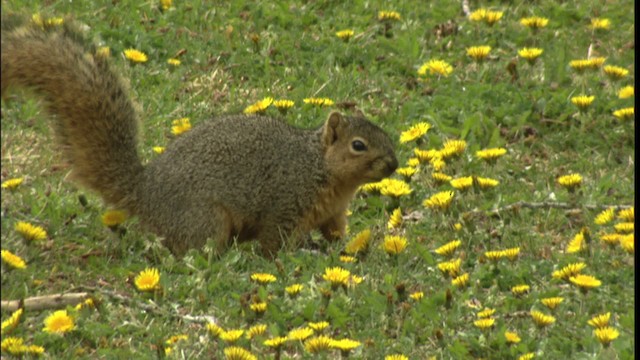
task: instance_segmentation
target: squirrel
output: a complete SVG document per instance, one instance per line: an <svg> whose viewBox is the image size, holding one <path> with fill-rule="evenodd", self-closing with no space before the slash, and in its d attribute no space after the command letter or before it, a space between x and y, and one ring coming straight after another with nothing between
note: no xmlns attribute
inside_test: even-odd
<svg viewBox="0 0 640 360"><path fill-rule="evenodd" d="M163 243L175 256L183 256L188 249L201 247L211 240L216 253L221 253L235 237L238 241L259 240L264 256L273 257L288 238L298 238L317 228L329 242L345 235L347 208L359 186L365 183L378 181L391 175L398 166L392 141L384 131L360 114L349 116L333 111L319 128L303 129L292 126L282 120L260 115L222 115L199 124L173 141L162 154L143 164L137 150L139 125L138 113L123 79L113 70L108 57L89 44L67 21L62 25L36 24L2 26L1 45L1 92L4 99L6 88L14 87L30 88L43 97L45 106L54 119L53 129L63 155L71 165L70 179L100 195L106 203L137 217L145 228L164 238Z"/></svg>

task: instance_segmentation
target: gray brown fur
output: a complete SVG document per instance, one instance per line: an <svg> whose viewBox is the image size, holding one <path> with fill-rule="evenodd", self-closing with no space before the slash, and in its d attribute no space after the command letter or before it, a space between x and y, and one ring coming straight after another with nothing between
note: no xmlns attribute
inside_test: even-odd
<svg viewBox="0 0 640 360"><path fill-rule="evenodd" d="M398 165L391 140L381 129L361 116L347 117L334 111L319 129L298 129L272 117L229 115L211 119L179 137L147 165L143 166L137 154L137 122L135 108L122 81L110 67L107 59L91 51L65 29L43 29L32 26L2 32L2 94L7 87L16 85L32 88L44 97L49 111L56 116L56 132L71 163L75 179L103 196L106 202L136 215L150 230L165 238L165 245L174 253L180 255L190 248L199 248L210 238L218 251L223 251L231 239L259 241L265 254L273 255L287 238L292 240L318 228L329 241L341 237L346 224L345 212L358 186L391 175Z"/></svg>

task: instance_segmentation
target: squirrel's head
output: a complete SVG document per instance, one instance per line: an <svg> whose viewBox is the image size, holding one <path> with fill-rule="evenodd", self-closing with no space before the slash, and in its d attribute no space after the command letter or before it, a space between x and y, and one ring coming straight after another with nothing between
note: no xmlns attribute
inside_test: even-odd
<svg viewBox="0 0 640 360"><path fill-rule="evenodd" d="M361 115L353 117L344 116L338 112L331 112L323 127L321 138L324 149L325 159L328 169L332 176L340 181L356 186L370 182L375 182L391 175L399 165L394 152L394 146L388 135L379 127L367 120Z"/></svg>

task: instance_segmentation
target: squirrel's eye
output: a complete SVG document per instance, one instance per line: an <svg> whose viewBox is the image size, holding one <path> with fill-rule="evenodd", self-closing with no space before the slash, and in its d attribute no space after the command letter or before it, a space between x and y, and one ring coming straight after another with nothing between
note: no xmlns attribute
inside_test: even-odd
<svg viewBox="0 0 640 360"><path fill-rule="evenodd" d="M359 152L366 151L367 149L367 147L362 141L358 140L354 140L351 145L353 150Z"/></svg>

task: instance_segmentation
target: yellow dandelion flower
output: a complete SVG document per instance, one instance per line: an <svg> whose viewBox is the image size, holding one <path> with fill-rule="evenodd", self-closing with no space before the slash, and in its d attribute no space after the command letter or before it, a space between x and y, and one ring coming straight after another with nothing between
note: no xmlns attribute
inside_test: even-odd
<svg viewBox="0 0 640 360"><path fill-rule="evenodd" d="M387 226L389 230L393 229L398 228L402 225L403 220L401 208L396 208L392 213L390 216Z"/></svg>
<svg viewBox="0 0 640 360"><path fill-rule="evenodd" d="M424 136L428 132L431 127L431 125L425 122L421 122L412 126L407 130L401 133L400 139L400 143L405 143L413 141L418 139Z"/></svg>
<svg viewBox="0 0 640 360"><path fill-rule="evenodd" d="M458 231L462 230L463 226L461 223L456 223L453 225L453 229L456 231Z"/></svg>
<svg viewBox="0 0 640 360"><path fill-rule="evenodd" d="M160 0L160 3L162 10L167 10L171 7L172 3L172 0Z"/></svg>
<svg viewBox="0 0 640 360"><path fill-rule="evenodd" d="M385 236L384 241L382 245L383 249L387 254L392 255L396 255L402 252L406 248L407 244L407 239L403 237L399 236Z"/></svg>
<svg viewBox="0 0 640 360"><path fill-rule="evenodd" d="M383 181L388 179L383 179L382 181L374 182L365 184L361 186L360 185L360 190L365 192L374 193L379 192L386 183L386 182Z"/></svg>
<svg viewBox="0 0 640 360"><path fill-rule="evenodd" d="M461 190L465 190L469 188L473 185L473 179L472 175L467 177L457 178L453 179L450 181L450 185L456 189Z"/></svg>
<svg viewBox="0 0 640 360"><path fill-rule="evenodd" d="M413 190L410 188L409 184L403 181L395 179L386 179L388 180L384 186L380 190L381 195L393 197L397 198L406 195L410 194Z"/></svg>
<svg viewBox="0 0 640 360"><path fill-rule="evenodd" d="M615 208L613 207L609 207L611 208L606 209L598 214L594 219L594 223L598 225L604 225L612 221L613 221L615 214Z"/></svg>
<svg viewBox="0 0 640 360"><path fill-rule="evenodd" d="M179 59L175 58L171 58L167 60L168 65L177 66L181 65L181 61Z"/></svg>
<svg viewBox="0 0 640 360"><path fill-rule="evenodd" d="M465 150L467 145L466 141L462 140L448 140L444 142L443 148L440 152L443 158L448 158L454 156L461 155Z"/></svg>
<svg viewBox="0 0 640 360"><path fill-rule="evenodd" d="M547 26L549 19L541 17L535 16L531 17L528 17L520 19L520 22L523 26L536 30Z"/></svg>
<svg viewBox="0 0 640 360"><path fill-rule="evenodd" d="M534 63L537 59L537 58L541 56L543 52L543 49L537 48L526 48L526 47L519 50L518 51L518 55L526 60L530 63Z"/></svg>
<svg viewBox="0 0 640 360"><path fill-rule="evenodd" d="M622 99L633 97L634 97L634 86L626 86L619 90L618 95L619 98Z"/></svg>
<svg viewBox="0 0 640 360"><path fill-rule="evenodd" d="M233 347L228 347L224 349L225 360L257 360L257 357L250 352L242 347L232 346Z"/></svg>
<svg viewBox="0 0 640 360"><path fill-rule="evenodd" d="M530 290L530 286L525 284L521 285L518 285L511 288L511 291L514 295L519 296L529 292Z"/></svg>
<svg viewBox="0 0 640 360"><path fill-rule="evenodd" d="M506 256L506 253L502 250L494 250L492 251L488 251L484 253L485 258L491 261L496 261Z"/></svg>
<svg viewBox="0 0 640 360"><path fill-rule="evenodd" d="M488 10L483 8L479 8L481 9L478 9L469 14L469 19L473 21L484 21Z"/></svg>
<svg viewBox="0 0 640 360"><path fill-rule="evenodd" d="M466 51L467 55L476 61L483 61L489 54L491 50L491 46L474 46L466 49Z"/></svg>
<svg viewBox="0 0 640 360"><path fill-rule="evenodd" d="M629 70L626 69L621 67L609 65L603 67L603 69L605 73L610 79L614 80L618 80L625 77L629 74Z"/></svg>
<svg viewBox="0 0 640 360"><path fill-rule="evenodd" d="M280 99L282 100L275 100L273 103L274 106L279 110L287 110L293 107L294 103L295 105L294 101L285 99Z"/></svg>
<svg viewBox="0 0 640 360"><path fill-rule="evenodd" d="M493 161L498 158L506 154L507 153L507 149L503 148L487 148L489 149L485 149L476 151L475 155L479 158L486 161Z"/></svg>
<svg viewBox="0 0 640 360"><path fill-rule="evenodd" d="M561 176L557 179L558 184L570 190L571 190L578 187L582 184L582 176L579 174L571 174L567 175Z"/></svg>
<svg viewBox="0 0 640 360"><path fill-rule="evenodd" d="M160 274L157 268L147 268L142 271L135 277L134 282L136 288L140 291L151 291L155 290L159 288Z"/></svg>
<svg viewBox="0 0 640 360"><path fill-rule="evenodd" d="M378 20L381 21L393 20L398 21L401 19L401 15L398 12L394 11L379 11L378 14Z"/></svg>
<svg viewBox="0 0 640 360"><path fill-rule="evenodd" d="M246 337L249 339L253 339L254 337L263 335L266 331L267 329L267 325L265 324L259 324L251 326L246 333Z"/></svg>
<svg viewBox="0 0 640 360"><path fill-rule="evenodd" d="M618 218L627 222L633 222L635 218L634 215L634 207L630 207L630 208L620 210L617 215Z"/></svg>
<svg viewBox="0 0 640 360"><path fill-rule="evenodd" d="M329 106L334 105L334 101L328 98L307 98L303 99L304 104L308 104L318 106Z"/></svg>
<svg viewBox="0 0 640 360"><path fill-rule="evenodd" d="M349 263L353 263L357 262L357 258L352 256L342 255L338 257L341 262Z"/></svg>
<svg viewBox="0 0 640 360"><path fill-rule="evenodd" d="M635 242L634 235L633 233L627 235L621 236L620 241L620 245L627 253L632 254L634 253L634 246Z"/></svg>
<svg viewBox="0 0 640 360"><path fill-rule="evenodd" d="M314 330L308 327L301 327L303 328L298 328L290 330L287 336L288 340L298 340L302 341L308 338L314 334Z"/></svg>
<svg viewBox="0 0 640 360"><path fill-rule="evenodd" d="M45 332L51 333L62 334L74 330L75 326L73 318L68 314L66 310L59 310L54 312L50 315L45 318L44 323L45 326L43 330Z"/></svg>
<svg viewBox="0 0 640 360"><path fill-rule="evenodd" d="M282 346L288 339L287 337L276 337L264 341L263 344L264 345L268 347L274 348L278 348Z"/></svg>
<svg viewBox="0 0 640 360"><path fill-rule="evenodd" d="M594 63L588 59L580 59L576 60L571 60L569 64L571 68L579 72L583 72L587 69L594 69Z"/></svg>
<svg viewBox="0 0 640 360"><path fill-rule="evenodd" d="M190 130L192 126L191 127L190 119L188 118L181 118L172 121L171 133L176 136L181 134Z"/></svg>
<svg viewBox="0 0 640 360"><path fill-rule="evenodd" d="M407 166L412 167L416 167L420 164L420 160L417 158L411 158L407 160Z"/></svg>
<svg viewBox="0 0 640 360"><path fill-rule="evenodd" d="M424 296L424 292L418 291L419 292L414 292L409 295L410 298L417 301L421 300Z"/></svg>
<svg viewBox="0 0 640 360"><path fill-rule="evenodd" d="M615 329L611 327L602 327L604 328L599 328L594 330L593 332L596 337L601 344L605 347L608 347L610 343L618 337L619 337L619 332Z"/></svg>
<svg viewBox="0 0 640 360"><path fill-rule="evenodd" d="M478 318L488 318L492 316L495 312L497 310L489 308L485 308L485 309L481 311L476 314Z"/></svg>
<svg viewBox="0 0 640 360"><path fill-rule="evenodd" d="M25 178L12 178L14 179L9 179L3 182L2 181L1 188L6 189L12 190L16 188L23 183L24 179Z"/></svg>
<svg viewBox="0 0 640 360"><path fill-rule="evenodd" d="M451 284L459 288L463 288L467 286L469 281L469 274L467 273L460 275L452 279Z"/></svg>
<svg viewBox="0 0 640 360"><path fill-rule="evenodd" d="M545 298L541 299L541 303L551 310L554 310L564 299L561 297L552 297L548 298Z"/></svg>
<svg viewBox="0 0 640 360"><path fill-rule="evenodd" d="M484 329L488 329L494 326L495 322L495 319L491 318L483 318L474 321L474 326L484 330Z"/></svg>
<svg viewBox="0 0 640 360"><path fill-rule="evenodd" d="M319 353L324 351L330 349L332 344L334 340L326 336L322 335L311 338L307 339L304 344L306 351L310 353Z"/></svg>
<svg viewBox="0 0 640 360"><path fill-rule="evenodd" d="M17 222L14 228L16 232L22 236L25 240L30 241L39 241L43 240L47 238L47 233L42 227L30 224L30 223L19 221L21 222Z"/></svg>
<svg viewBox="0 0 640 360"><path fill-rule="evenodd" d="M355 237L348 242L345 248L345 252L348 254L355 254L359 252L365 251L368 247L371 237L371 233L370 229L365 229L357 234Z"/></svg>
<svg viewBox="0 0 640 360"><path fill-rule="evenodd" d="M518 357L517 360L530 360L534 358L535 357L535 353L526 353L528 354L524 354Z"/></svg>
<svg viewBox="0 0 640 360"><path fill-rule="evenodd" d="M267 303L265 302L257 302L259 303L254 303L250 304L250 309L256 313L263 313L266 311L267 307Z"/></svg>
<svg viewBox="0 0 640 360"><path fill-rule="evenodd" d="M320 322L312 322L308 323L308 327L309 327L315 331L317 332L323 330L329 326L329 323L326 321L322 321Z"/></svg>
<svg viewBox="0 0 640 360"><path fill-rule="evenodd" d="M157 154L161 154L165 151L165 147L157 146L152 148L153 152Z"/></svg>
<svg viewBox="0 0 640 360"><path fill-rule="evenodd" d="M22 338L14 337L7 337L2 339L0 346L3 353L8 352L13 355L17 356L21 356L24 352L25 344L24 346L24 341Z"/></svg>
<svg viewBox="0 0 640 360"><path fill-rule="evenodd" d="M339 38L346 41L350 39L354 35L354 31L350 29L344 29L346 30L337 31L335 35Z"/></svg>
<svg viewBox="0 0 640 360"><path fill-rule="evenodd" d="M457 259L445 262L438 263L437 266L438 268L442 273L452 277L456 277L458 275L460 268L461 263L461 259L459 258Z"/></svg>
<svg viewBox="0 0 640 360"><path fill-rule="evenodd" d="M505 256L511 261L515 261L518 257L520 253L520 248L518 247L514 248L510 248L503 250L504 256Z"/></svg>
<svg viewBox="0 0 640 360"><path fill-rule="evenodd" d="M225 330L216 324L211 322L209 323L207 323L206 327L210 334L215 338L219 337L221 334L225 332Z"/></svg>
<svg viewBox="0 0 640 360"><path fill-rule="evenodd" d="M58 26L63 24L64 23L64 19L60 17L55 17L43 19L43 18L39 13L35 13L37 14L32 15L32 20L35 24L40 26L42 27L45 25L54 26Z"/></svg>
<svg viewBox="0 0 640 360"><path fill-rule="evenodd" d="M446 163L441 156L438 156L431 159L430 164L434 171L439 172L440 172L446 167Z"/></svg>
<svg viewBox="0 0 640 360"><path fill-rule="evenodd" d="M324 273L322 277L325 281L330 282L333 286L342 285L346 286L350 276L351 275L349 271L340 267L333 267L331 268L326 268Z"/></svg>
<svg viewBox="0 0 640 360"><path fill-rule="evenodd" d="M431 161L434 157L438 155L438 151L435 149L423 150L418 148L414 148L414 153L419 161L420 162L426 162Z"/></svg>
<svg viewBox="0 0 640 360"><path fill-rule="evenodd" d="M591 68L595 69L599 68L603 65L606 60L606 58L602 57L595 57L588 59L589 64Z"/></svg>
<svg viewBox="0 0 640 360"><path fill-rule="evenodd" d="M505 331L504 335L507 343L511 344L515 344L521 342L521 338L519 336L516 332Z"/></svg>
<svg viewBox="0 0 640 360"><path fill-rule="evenodd" d="M621 223L618 223L614 225L614 229L619 233L630 233L634 232L634 222L625 222Z"/></svg>
<svg viewBox="0 0 640 360"><path fill-rule="evenodd" d="M241 329L233 329L231 330L226 330L219 334L219 338L224 341L229 343L233 343L240 339L244 334L245 331Z"/></svg>
<svg viewBox="0 0 640 360"><path fill-rule="evenodd" d="M422 65L419 69L418 72L419 75L424 76L428 74L433 75L446 76L450 75L453 71L453 67L448 63L444 61L440 60L430 60Z"/></svg>
<svg viewBox="0 0 640 360"><path fill-rule="evenodd" d="M586 249L586 244L584 232L580 231L582 232L577 233L567 246L566 252L569 253L574 253L579 252L585 249Z"/></svg>
<svg viewBox="0 0 640 360"><path fill-rule="evenodd" d="M18 325L22 315L24 311L23 308L18 309L12 313L10 317L1 323L1 332L0 332L2 335L6 334L10 332Z"/></svg>
<svg viewBox="0 0 640 360"><path fill-rule="evenodd" d="M409 360L409 358L404 355L400 354L392 354L394 355L389 355L385 356L384 360Z"/></svg>
<svg viewBox="0 0 640 360"><path fill-rule="evenodd" d="M263 114L266 110L273 102L274 101L272 97L266 97L261 100L260 100L244 109L243 113L248 114L253 114L257 113L259 114Z"/></svg>
<svg viewBox="0 0 640 360"><path fill-rule="evenodd" d="M500 182L497 180L491 178L477 177L473 177L474 180L481 189L485 189L492 188L498 186Z"/></svg>
<svg viewBox="0 0 640 360"><path fill-rule="evenodd" d="M146 54L138 50L134 49L128 49L124 51L124 56L129 60L135 63L142 63L147 62L148 58Z"/></svg>
<svg viewBox="0 0 640 360"><path fill-rule="evenodd" d="M452 177L446 174L438 172L432 172L432 177L436 182L441 183L450 182L452 179Z"/></svg>
<svg viewBox="0 0 640 360"><path fill-rule="evenodd" d="M276 281L277 279L274 275L267 273L254 273L250 276L251 280L261 284L266 284L271 283Z"/></svg>
<svg viewBox="0 0 640 360"><path fill-rule="evenodd" d="M569 278L569 281L573 284L577 286L584 291L598 287L601 285L601 281L594 277L589 275L579 274Z"/></svg>
<svg viewBox="0 0 640 360"><path fill-rule="evenodd" d="M595 98L595 96L580 95L571 98L571 102L575 105L581 110L584 110L590 106L593 102Z"/></svg>
<svg viewBox="0 0 640 360"><path fill-rule="evenodd" d="M180 335L175 335L170 337L170 338L165 341L165 344L170 345L177 343L179 341L183 341L188 340L188 335L184 334L178 334Z"/></svg>
<svg viewBox="0 0 640 360"><path fill-rule="evenodd" d="M361 343L355 340L344 338L346 339L337 340L333 340L330 345L331 348L338 349L343 352L347 352L352 350L356 348L357 347L361 346Z"/></svg>
<svg viewBox="0 0 640 360"><path fill-rule="evenodd" d="M542 327L547 326L555 322L556 321L555 317L551 316L552 315L547 315L539 311L531 310L530 315L534 322L538 327Z"/></svg>
<svg viewBox="0 0 640 360"><path fill-rule="evenodd" d="M365 278L355 275L352 274L349 278L348 280L348 284L346 284L350 287L354 287L356 285L360 284L364 279Z"/></svg>
<svg viewBox="0 0 640 360"><path fill-rule="evenodd" d="M452 255L455 251L461 244L461 240L454 240L452 241L447 243L437 248L435 251L436 254L448 257Z"/></svg>
<svg viewBox="0 0 640 360"><path fill-rule="evenodd" d="M594 30L608 30L610 27L611 23L609 19L605 18L591 18L590 28Z"/></svg>
<svg viewBox="0 0 640 360"><path fill-rule="evenodd" d="M568 280L571 277L580 274L583 269L586 268L586 264L581 262L579 263L572 263L567 265L559 270L553 272L552 277L556 279Z"/></svg>
<svg viewBox="0 0 640 360"><path fill-rule="evenodd" d="M620 120L628 120L633 118L634 116L634 107L627 107L629 108L624 108L616 110L613 113L614 116Z"/></svg>
<svg viewBox="0 0 640 360"><path fill-rule="evenodd" d="M24 260L20 257L7 250L1 250L1 257L4 262L12 268L17 269L22 269L26 268L26 264Z"/></svg>
<svg viewBox="0 0 640 360"><path fill-rule="evenodd" d="M599 328L608 327L611 315L611 314L612 313L608 312L606 313L597 315L588 320L588 324L593 327L595 328Z"/></svg>
<svg viewBox="0 0 640 360"><path fill-rule="evenodd" d="M101 218L102 224L109 227L113 227L119 225L126 220L126 212L119 210L108 210L102 214Z"/></svg>
<svg viewBox="0 0 640 360"><path fill-rule="evenodd" d="M622 235L617 233L612 233L610 234L600 234L599 236L601 241L607 244L607 245L614 246L619 244L621 239Z"/></svg>
<svg viewBox="0 0 640 360"><path fill-rule="evenodd" d="M289 295L294 296L299 294L300 293L304 286L301 284L293 284L291 285L286 287L285 290Z"/></svg>
<svg viewBox="0 0 640 360"><path fill-rule="evenodd" d="M423 202L423 205L428 208L444 210L448 209L453 199L454 195L454 191L444 191L435 194Z"/></svg>
<svg viewBox="0 0 640 360"><path fill-rule="evenodd" d="M400 168L397 168L395 172L402 176L406 179L410 179L417 171L418 170L414 167L404 167Z"/></svg>
<svg viewBox="0 0 640 360"><path fill-rule="evenodd" d="M486 23L490 26L494 25L496 23L502 18L504 13L501 11L487 11L484 18L485 23Z"/></svg>

